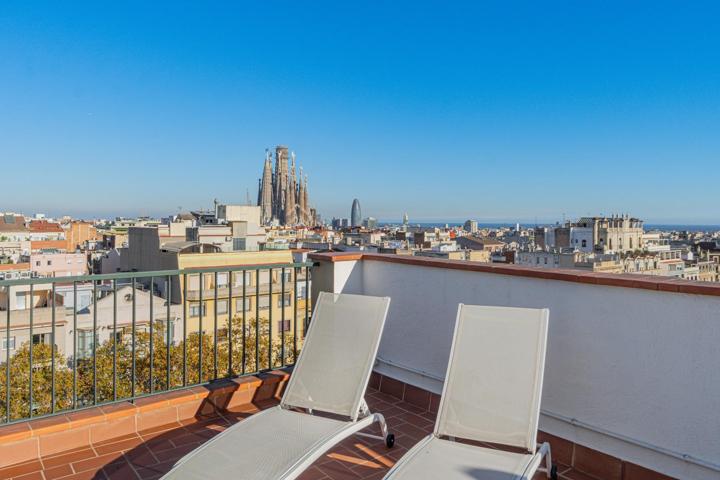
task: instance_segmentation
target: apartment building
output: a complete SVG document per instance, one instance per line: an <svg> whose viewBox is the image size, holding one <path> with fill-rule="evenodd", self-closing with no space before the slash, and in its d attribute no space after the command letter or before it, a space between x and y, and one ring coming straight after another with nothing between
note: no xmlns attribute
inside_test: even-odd
<svg viewBox="0 0 720 480"><path fill-rule="evenodd" d="M84 275L89 274L86 255L82 253L42 252L31 253L29 257L30 268L35 276L44 277L59 277Z"/></svg>
<svg viewBox="0 0 720 480"><path fill-rule="evenodd" d="M79 249L84 249L90 243L94 243L98 238L97 230L94 224L90 222L78 221L72 221L65 225L65 239L66 243L65 250L69 252L73 252Z"/></svg>
<svg viewBox="0 0 720 480"><path fill-rule="evenodd" d="M492 253L493 252L501 252L505 247L505 243L496 239L488 237L478 237L469 235L471 236L467 236L457 237L455 240L459 247L470 250L485 251Z"/></svg>
<svg viewBox="0 0 720 480"><path fill-rule="evenodd" d="M35 252L43 250L49 250L66 251L67 245L65 237L65 232L59 223L52 222L45 220L34 220L29 223L28 228L30 235L30 243L31 251Z"/></svg>
<svg viewBox="0 0 720 480"><path fill-rule="evenodd" d="M576 222L569 222L561 226L557 225L552 227L539 227L535 229L535 243L538 248L543 249L557 248L562 249L571 249L587 253L593 252L606 253L621 253L632 252L643 248L643 221L626 215L621 216L601 217L582 217Z"/></svg>
<svg viewBox="0 0 720 480"><path fill-rule="evenodd" d="M0 259L5 259L13 262L17 262L21 255L27 255L30 251L30 230L26 227L24 217L20 215L9 213L0 215Z"/></svg>
<svg viewBox="0 0 720 480"><path fill-rule="evenodd" d="M584 217L579 219L575 226L592 229L593 241L596 250L606 253L618 253L632 251L642 248L643 243L642 241L644 232L643 225L643 221L625 214L623 215L614 215L610 217Z"/></svg>

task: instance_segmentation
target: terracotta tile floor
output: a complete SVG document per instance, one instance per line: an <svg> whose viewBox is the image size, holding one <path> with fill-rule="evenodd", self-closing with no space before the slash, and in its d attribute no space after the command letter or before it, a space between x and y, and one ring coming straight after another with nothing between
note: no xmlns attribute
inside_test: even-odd
<svg viewBox="0 0 720 480"><path fill-rule="evenodd" d="M155 479L167 472L178 459L229 426L258 411L276 403L268 402L261 405L249 405L226 414L184 424L173 424L72 451L0 470L0 479L25 480L73 480L78 479L117 480ZM411 446L432 431L435 414L374 390L369 390L366 399L372 411L383 413L386 417L391 430L396 436L396 446L392 449L387 449L382 441L356 436L349 438L321 458L301 476L301 480L381 479L388 470ZM560 467L561 477L568 480L591 478ZM541 473L536 478L545 478Z"/></svg>

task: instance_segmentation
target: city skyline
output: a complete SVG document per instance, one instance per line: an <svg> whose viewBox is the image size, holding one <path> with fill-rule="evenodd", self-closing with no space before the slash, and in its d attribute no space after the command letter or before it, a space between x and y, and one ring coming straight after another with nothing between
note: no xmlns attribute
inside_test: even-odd
<svg viewBox="0 0 720 480"><path fill-rule="evenodd" d="M0 73L3 77L0 153L8 181L1 196L4 209L95 217L144 214L158 216L209 205L213 197L237 204L254 197L264 148L280 143L294 146L312 172L313 204L324 218L347 216L351 198L360 198L365 214L381 219L398 219L407 210L414 221L461 221L470 217L492 221L548 222L581 215L628 211L653 223L720 224L714 207L720 200L712 174L720 147L715 127L720 119L720 92L714 87L720 68L713 55L720 45L720 35L713 24L718 6L697 4L680 9L664 4L626 4L618 2L604 5L602 11L570 3L556 9L530 3L514 9L467 4L452 10L397 3L386 7L329 5L312 11L289 2L278 17L274 6L224 6L213 12L157 4L145 5L138 16L125 6L100 7L92 4L3 6L0 16ZM51 175L32 175L27 165ZM271 17L273 36L265 35Z"/></svg>

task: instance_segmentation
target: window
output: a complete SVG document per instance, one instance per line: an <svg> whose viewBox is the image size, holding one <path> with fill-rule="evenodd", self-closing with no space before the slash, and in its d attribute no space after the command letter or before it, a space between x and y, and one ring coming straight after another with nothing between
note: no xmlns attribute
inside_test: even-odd
<svg viewBox="0 0 720 480"><path fill-rule="evenodd" d="M243 272L233 272L233 286L242 286L243 282ZM250 286L252 283L252 272L246 271L244 272L245 284L246 286Z"/></svg>
<svg viewBox="0 0 720 480"><path fill-rule="evenodd" d="M83 358L87 358L91 357L94 344L94 336L92 330L78 330L77 334L78 344L78 357Z"/></svg>
<svg viewBox="0 0 720 480"><path fill-rule="evenodd" d="M280 332L286 332L290 331L291 325L291 320L287 320L283 321L281 320L277 322L277 331Z"/></svg>
<svg viewBox="0 0 720 480"><path fill-rule="evenodd" d="M195 291L199 290L199 275L192 275L187 278L188 285L187 287L189 291Z"/></svg>
<svg viewBox="0 0 720 480"><path fill-rule="evenodd" d="M300 299L305 299L307 295L307 290L305 285L304 283L298 287L298 294L297 298Z"/></svg>
<svg viewBox="0 0 720 480"><path fill-rule="evenodd" d="M10 337L9 340L9 349L14 351L15 347L15 337ZM8 348L8 339L3 337L2 342L2 350L7 350Z"/></svg>
<svg viewBox="0 0 720 480"><path fill-rule="evenodd" d="M277 304L278 308L287 307L291 306L291 295L289 294L284 294L286 295L278 296L277 300Z"/></svg>
<svg viewBox="0 0 720 480"><path fill-rule="evenodd" d="M199 317L200 315L200 308L199 304L191 304L190 307L190 316L193 317ZM203 302L202 309L202 316L206 315L206 302Z"/></svg>
<svg viewBox="0 0 720 480"><path fill-rule="evenodd" d="M233 238L233 251L242 251L246 250L246 238Z"/></svg>
<svg viewBox="0 0 720 480"><path fill-rule="evenodd" d="M16 292L16 309L21 310L28 308L28 299L29 295L27 295L23 292Z"/></svg>
<svg viewBox="0 0 720 480"><path fill-rule="evenodd" d="M235 307L236 305L235 311L239 312L243 312L243 298L237 298L235 301ZM246 311L251 311L251 299L246 297L245 302L245 306L244 311L248 312Z"/></svg>
<svg viewBox="0 0 720 480"><path fill-rule="evenodd" d="M587 246L587 240L583 239L581 245L584 248L588 247Z"/></svg>
<svg viewBox="0 0 720 480"><path fill-rule="evenodd" d="M226 300L219 300L218 299L216 309L217 307L217 313L220 314L227 314L228 312L228 301Z"/></svg>
<svg viewBox="0 0 720 480"><path fill-rule="evenodd" d="M40 333L42 334L34 334L33 337L32 341L34 345L41 344L50 344L50 334L44 333Z"/></svg>
<svg viewBox="0 0 720 480"><path fill-rule="evenodd" d="M41 262L40 261L36 261L35 264L36 266L40 266L41 264Z"/></svg>
<svg viewBox="0 0 720 480"><path fill-rule="evenodd" d="M48 266L51 266L52 264L52 260L48 260L47 263Z"/></svg>
<svg viewBox="0 0 720 480"><path fill-rule="evenodd" d="M268 309L270 304L269 297L267 296L262 296L260 297L259 298L259 303L258 305L260 309Z"/></svg>
<svg viewBox="0 0 720 480"><path fill-rule="evenodd" d="M228 274L226 273L218 273L217 280L217 287L227 287L228 283Z"/></svg>

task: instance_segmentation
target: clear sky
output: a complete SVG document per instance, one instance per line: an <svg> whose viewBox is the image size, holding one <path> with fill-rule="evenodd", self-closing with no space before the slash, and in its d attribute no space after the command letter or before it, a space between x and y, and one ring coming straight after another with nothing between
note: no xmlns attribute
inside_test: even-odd
<svg viewBox="0 0 720 480"><path fill-rule="evenodd" d="M289 145L309 175L311 201L325 217L349 215L353 197L360 198L364 215L398 220L406 210L413 221L476 218L482 221L546 221L588 214L630 213L652 222L720 223L720 8L718 2L506 2L342 2L236 2L34 2L6 0L0 9L0 210L88 216L166 214L211 205L214 197L224 202L244 202L247 189L254 201L265 149L279 143Z"/></svg>

